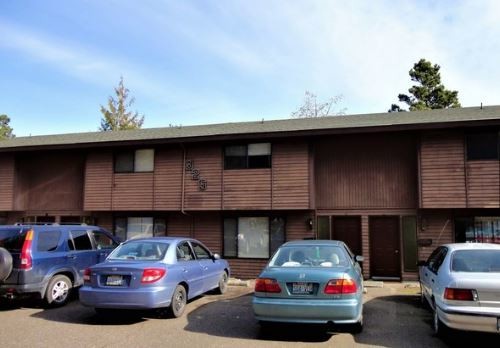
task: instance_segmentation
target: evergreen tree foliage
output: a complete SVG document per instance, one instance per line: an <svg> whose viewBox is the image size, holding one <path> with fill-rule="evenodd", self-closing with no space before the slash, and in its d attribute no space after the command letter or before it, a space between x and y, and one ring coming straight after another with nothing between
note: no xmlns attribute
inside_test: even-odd
<svg viewBox="0 0 500 348"><path fill-rule="evenodd" d="M419 63L415 63L413 67L409 72L412 81L417 83L408 90L410 94L398 94L399 101L408 105L410 111L450 108L454 108L461 107L458 97L458 91L447 90L441 83L440 66L424 59L420 59ZM406 111L396 104L392 104L388 112L395 112Z"/></svg>
<svg viewBox="0 0 500 348"><path fill-rule="evenodd" d="M10 119L7 115L3 114L1 115L0 116L0 140L11 139L9 138L14 138L15 136L12 132L13 130L11 126L10 128L9 122L10 124Z"/></svg>
<svg viewBox="0 0 500 348"><path fill-rule="evenodd" d="M141 128L144 121L144 116L140 115L136 112L129 111L129 109L136 100L132 96L129 100L129 90L124 86L123 77L121 77L118 87L114 88L116 96L116 99L111 96L108 99L108 103L107 107L101 106L100 110L103 115L101 121L101 125L99 129L101 131L128 130Z"/></svg>

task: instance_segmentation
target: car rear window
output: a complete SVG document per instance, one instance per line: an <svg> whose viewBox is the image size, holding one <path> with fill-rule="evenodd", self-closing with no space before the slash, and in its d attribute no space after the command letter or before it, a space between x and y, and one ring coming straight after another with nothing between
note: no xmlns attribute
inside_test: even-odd
<svg viewBox="0 0 500 348"><path fill-rule="evenodd" d="M500 273L500 250L460 250L453 253L451 265L452 271L459 272L471 272Z"/></svg>
<svg viewBox="0 0 500 348"><path fill-rule="evenodd" d="M274 267L332 267L347 266L349 263L346 253L341 247L326 245L306 245L302 246L289 246L280 248L270 261L269 266Z"/></svg>
<svg viewBox="0 0 500 348"><path fill-rule="evenodd" d="M130 260L153 261L157 261L163 259L169 244L165 243L145 241L133 241L122 244L115 249L110 255L107 259L114 260Z"/></svg>
<svg viewBox="0 0 500 348"><path fill-rule="evenodd" d="M2 228L0 231L0 246L10 251L20 251L22 248L27 231L22 228Z"/></svg>

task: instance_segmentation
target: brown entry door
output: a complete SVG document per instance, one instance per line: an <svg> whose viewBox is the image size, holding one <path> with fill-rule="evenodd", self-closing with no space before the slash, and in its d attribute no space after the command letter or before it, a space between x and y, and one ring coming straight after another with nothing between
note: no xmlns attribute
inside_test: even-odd
<svg viewBox="0 0 500 348"><path fill-rule="evenodd" d="M332 239L339 240L343 241L355 255L362 255L361 240L361 221L360 217L333 217L333 222Z"/></svg>
<svg viewBox="0 0 500 348"><path fill-rule="evenodd" d="M371 273L372 277L377 277L400 278L400 272L399 227L399 217L370 217L369 229L370 241L370 247Z"/></svg>

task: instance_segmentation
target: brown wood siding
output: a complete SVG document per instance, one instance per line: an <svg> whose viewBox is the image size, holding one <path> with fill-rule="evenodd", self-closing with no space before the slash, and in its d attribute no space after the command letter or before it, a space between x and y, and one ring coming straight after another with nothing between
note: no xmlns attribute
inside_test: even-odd
<svg viewBox="0 0 500 348"><path fill-rule="evenodd" d="M0 211L9 211L13 210L13 199L15 175L15 161L13 156L9 155L2 155L0 158Z"/></svg>
<svg viewBox="0 0 500 348"><path fill-rule="evenodd" d="M282 144L284 143L273 144L272 153L272 209L309 209L309 149L307 143L298 142Z"/></svg>
<svg viewBox="0 0 500 348"><path fill-rule="evenodd" d="M111 153L103 152L105 153L92 153L87 156L85 172L84 199L84 210L93 211L111 210L112 185L113 177L113 157Z"/></svg>
<svg viewBox="0 0 500 348"><path fill-rule="evenodd" d="M249 169L245 170L224 170L224 192L223 194L224 208L228 210L234 209L263 210L271 209L271 169Z"/></svg>
<svg viewBox="0 0 500 348"><path fill-rule="evenodd" d="M204 244L213 252L222 255L222 238L223 234L221 220L219 213L202 213L194 216L194 238L200 241Z"/></svg>
<svg viewBox="0 0 500 348"><path fill-rule="evenodd" d="M313 218L314 214L311 212L302 212L298 213L289 213L286 216L286 241L301 240L307 238L316 238L315 230L308 227L308 220Z"/></svg>
<svg viewBox="0 0 500 348"><path fill-rule="evenodd" d="M315 176L316 208L321 209L350 208L412 208L417 207L417 161L415 140L411 134L383 134L381 135L360 135L339 136L332 139L319 141L315 148Z"/></svg>
<svg viewBox="0 0 500 348"><path fill-rule="evenodd" d="M486 161L467 161L467 208L500 208L500 194L499 161Z"/></svg>
<svg viewBox="0 0 500 348"><path fill-rule="evenodd" d="M464 156L464 141L463 134L459 132L430 132L422 136L420 147L420 170L421 204L421 208L462 208L466 207L466 194L465 179Z"/></svg>
<svg viewBox="0 0 500 348"><path fill-rule="evenodd" d="M115 173L114 178L112 197L112 210L152 210L153 206L153 173Z"/></svg>
<svg viewBox="0 0 500 348"><path fill-rule="evenodd" d="M185 179L185 187L184 210L220 210L222 199L221 193L222 167L222 154L220 146L207 146L187 149L186 159L194 161L194 168L199 170L200 176L207 181L207 187L204 192L199 189L198 181L193 180L191 173L184 171Z"/></svg>
<svg viewBox="0 0 500 348"><path fill-rule="evenodd" d="M101 227L111 232L113 232L113 227L114 223L113 221L113 217L111 213L97 212L99 213L92 214L96 219L96 224Z"/></svg>
<svg viewBox="0 0 500 348"><path fill-rule="evenodd" d="M25 211L26 210L46 212L50 210L55 211L80 211L83 207L83 197L84 165L85 159L83 155L79 153L54 153L41 153L18 156L16 159L16 183L14 195L16 196L15 203L15 210Z"/></svg>
<svg viewBox="0 0 500 348"><path fill-rule="evenodd" d="M417 239L432 239L432 245L418 248L418 260L426 260L435 248L442 244L454 242L453 231L453 219L451 213L447 211L443 212L425 212L421 214L419 227L417 230Z"/></svg>
<svg viewBox="0 0 500 348"><path fill-rule="evenodd" d="M192 221L193 217L190 215L177 214L173 214L168 217L167 226L167 236L182 237L193 237L192 228Z"/></svg>
<svg viewBox="0 0 500 348"><path fill-rule="evenodd" d="M257 277L264 268L268 262L268 259L264 260L260 259L256 260L250 259L228 259L231 271L231 276L236 278L243 279L253 279Z"/></svg>
<svg viewBox="0 0 500 348"><path fill-rule="evenodd" d="M183 163L183 153L181 149L172 149L170 150L160 150L156 152L155 157L154 188L154 210L181 210L182 183Z"/></svg>

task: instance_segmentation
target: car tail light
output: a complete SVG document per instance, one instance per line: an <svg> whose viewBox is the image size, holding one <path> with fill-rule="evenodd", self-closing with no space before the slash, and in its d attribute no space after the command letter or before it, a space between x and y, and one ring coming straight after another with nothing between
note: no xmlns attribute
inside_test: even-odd
<svg viewBox="0 0 500 348"><path fill-rule="evenodd" d="M90 283L91 281L91 272L90 268L88 268L84 270L83 279L85 284L86 283Z"/></svg>
<svg viewBox="0 0 500 348"><path fill-rule="evenodd" d="M351 294L357 292L357 285L355 281L349 277L345 277L340 279L333 279L329 281L325 287L324 292L326 294Z"/></svg>
<svg viewBox="0 0 500 348"><path fill-rule="evenodd" d="M259 278L256 280L254 292L258 292L279 293L281 292L281 289L277 280L276 279L266 278Z"/></svg>
<svg viewBox="0 0 500 348"><path fill-rule="evenodd" d="M475 290L467 289L446 288L444 292L444 298L448 300L469 301L475 301L477 296Z"/></svg>
<svg viewBox="0 0 500 348"><path fill-rule="evenodd" d="M23 270L30 269L32 266L32 258L31 251L33 235L33 231L31 228L29 231L28 229L22 248L20 258L20 269L25 269Z"/></svg>
<svg viewBox="0 0 500 348"><path fill-rule="evenodd" d="M166 270L162 268L145 268L143 272L141 280L141 283L152 283L157 281L161 279L166 274Z"/></svg>

